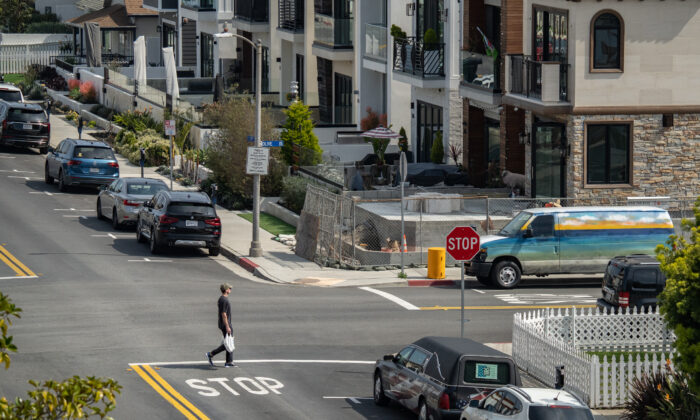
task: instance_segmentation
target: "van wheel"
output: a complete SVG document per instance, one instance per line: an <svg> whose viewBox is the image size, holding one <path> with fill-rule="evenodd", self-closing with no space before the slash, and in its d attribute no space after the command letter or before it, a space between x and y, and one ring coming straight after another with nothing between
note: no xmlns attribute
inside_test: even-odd
<svg viewBox="0 0 700 420"><path fill-rule="evenodd" d="M386 406L389 402L389 398L385 395L383 387L383 383L379 372L375 373L375 378L373 394L375 404L379 406Z"/></svg>
<svg viewBox="0 0 700 420"><path fill-rule="evenodd" d="M218 256L220 253L220 247L209 247L208 250L210 256Z"/></svg>
<svg viewBox="0 0 700 420"><path fill-rule="evenodd" d="M433 420L433 416L430 414L427 406L424 399L421 399L419 405L418 419L421 420Z"/></svg>
<svg viewBox="0 0 700 420"><path fill-rule="evenodd" d="M490 277L488 276L477 276L477 281L481 284L485 286L492 286L492 282Z"/></svg>
<svg viewBox="0 0 700 420"><path fill-rule="evenodd" d="M518 266L515 262L508 260L503 260L496 264L496 265L491 272L491 280L493 284L500 288L507 289L513 288L517 286L521 279L521 272Z"/></svg>
<svg viewBox="0 0 700 420"><path fill-rule="evenodd" d="M65 183L65 181L63 171L59 171L58 180L58 187L60 192L66 192L67 190L67 186Z"/></svg>

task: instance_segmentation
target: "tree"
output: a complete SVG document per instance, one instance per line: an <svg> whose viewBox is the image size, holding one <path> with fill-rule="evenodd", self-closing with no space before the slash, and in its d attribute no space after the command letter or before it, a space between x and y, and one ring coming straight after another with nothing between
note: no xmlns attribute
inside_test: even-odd
<svg viewBox="0 0 700 420"><path fill-rule="evenodd" d="M32 19L33 11L33 7L25 0L3 0L0 4L0 29L5 29L1 32L19 33L23 32Z"/></svg>
<svg viewBox="0 0 700 420"><path fill-rule="evenodd" d="M665 290L659 295L660 309L664 316L669 327L673 330L677 337L674 347L677 355L673 363L690 376L691 382L691 388L696 394L700 392L700 215L700 196L695 203L694 210L695 220L684 219L682 223L683 229L689 233L689 241L679 235L671 235L665 245L659 245L656 250L657 256L661 263L661 269L667 277Z"/></svg>
<svg viewBox="0 0 700 420"><path fill-rule="evenodd" d="M382 126L388 128L387 123L387 114L377 114L372 108L368 106L366 110L367 115L361 119L361 129L364 131L368 131L373 129L381 125Z"/></svg>
<svg viewBox="0 0 700 420"><path fill-rule="evenodd" d="M313 131L314 124L311 118L311 112L308 106L301 101L294 101L284 112L287 118L282 128L281 137L283 144L281 153L284 160L288 165L308 166L315 165L321 162L322 151L318 143L318 139Z"/></svg>
<svg viewBox="0 0 700 420"><path fill-rule="evenodd" d="M443 140L441 131L436 131L435 136L431 149L431 160L433 163L440 164L443 162L444 156L444 151Z"/></svg>
<svg viewBox="0 0 700 420"><path fill-rule="evenodd" d="M409 144L405 129L404 127L401 127L399 133L398 148L399 146L400 151L407 152L408 152L409 148Z"/></svg>
<svg viewBox="0 0 700 420"><path fill-rule="evenodd" d="M105 418L108 412L112 411L116 405L115 396L121 392L122 387L114 379L92 377L82 378L77 375L61 382L50 380L42 382L28 381L35 388L28 392L29 399L17 398L12 402L0 397L0 419L29 419L46 418L55 419L74 419L87 417L93 415ZM10 365L10 359L9 352L16 352L17 348L12 342L13 337L8 334L8 329L12 324L12 318L19 318L22 310L14 305L9 297L0 292L0 362L4 363L7 370Z"/></svg>

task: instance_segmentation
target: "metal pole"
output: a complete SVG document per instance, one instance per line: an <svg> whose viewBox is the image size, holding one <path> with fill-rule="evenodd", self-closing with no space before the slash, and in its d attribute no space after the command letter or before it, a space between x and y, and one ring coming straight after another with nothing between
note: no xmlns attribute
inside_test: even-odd
<svg viewBox="0 0 700 420"><path fill-rule="evenodd" d="M400 176L401 192L401 237L400 242L401 240L400 248L401 272L402 278L405 274L404 269L404 255L405 251L404 246L405 231L404 226L404 188L403 175L401 172Z"/></svg>
<svg viewBox="0 0 700 420"><path fill-rule="evenodd" d="M173 135L169 136L170 140L170 175L169 173L170 181L170 188L172 191L173 187L173 172L174 168L173 155Z"/></svg>
<svg viewBox="0 0 700 420"><path fill-rule="evenodd" d="M465 323L464 314L464 261L461 261L461 332L460 337L464 339L464 321Z"/></svg>
<svg viewBox="0 0 700 420"><path fill-rule="evenodd" d="M262 256L262 248L259 240L260 186L260 175L256 174L253 181L253 228L251 245L249 253L250 257L258 257ZM256 45L256 122L255 147L261 147L261 111L262 67L262 41L258 39Z"/></svg>

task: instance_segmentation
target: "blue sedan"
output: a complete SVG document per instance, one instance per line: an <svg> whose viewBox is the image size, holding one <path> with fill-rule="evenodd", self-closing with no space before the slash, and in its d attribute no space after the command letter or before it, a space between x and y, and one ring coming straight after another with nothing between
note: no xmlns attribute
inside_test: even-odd
<svg viewBox="0 0 700 420"><path fill-rule="evenodd" d="M45 171L45 182L53 185L54 179L58 179L59 190L65 192L69 186L95 186L108 185L119 177L119 165L110 146L100 141L68 139L64 139L56 149L50 148L46 158Z"/></svg>

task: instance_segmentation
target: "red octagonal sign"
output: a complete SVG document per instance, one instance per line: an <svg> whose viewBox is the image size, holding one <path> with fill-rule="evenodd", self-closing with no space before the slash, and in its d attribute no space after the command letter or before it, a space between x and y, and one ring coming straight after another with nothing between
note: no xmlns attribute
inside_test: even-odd
<svg viewBox="0 0 700 420"><path fill-rule="evenodd" d="M477 232L472 227L455 227L446 237L446 249L448 254L458 261L469 261L479 252L480 246L480 238Z"/></svg>

